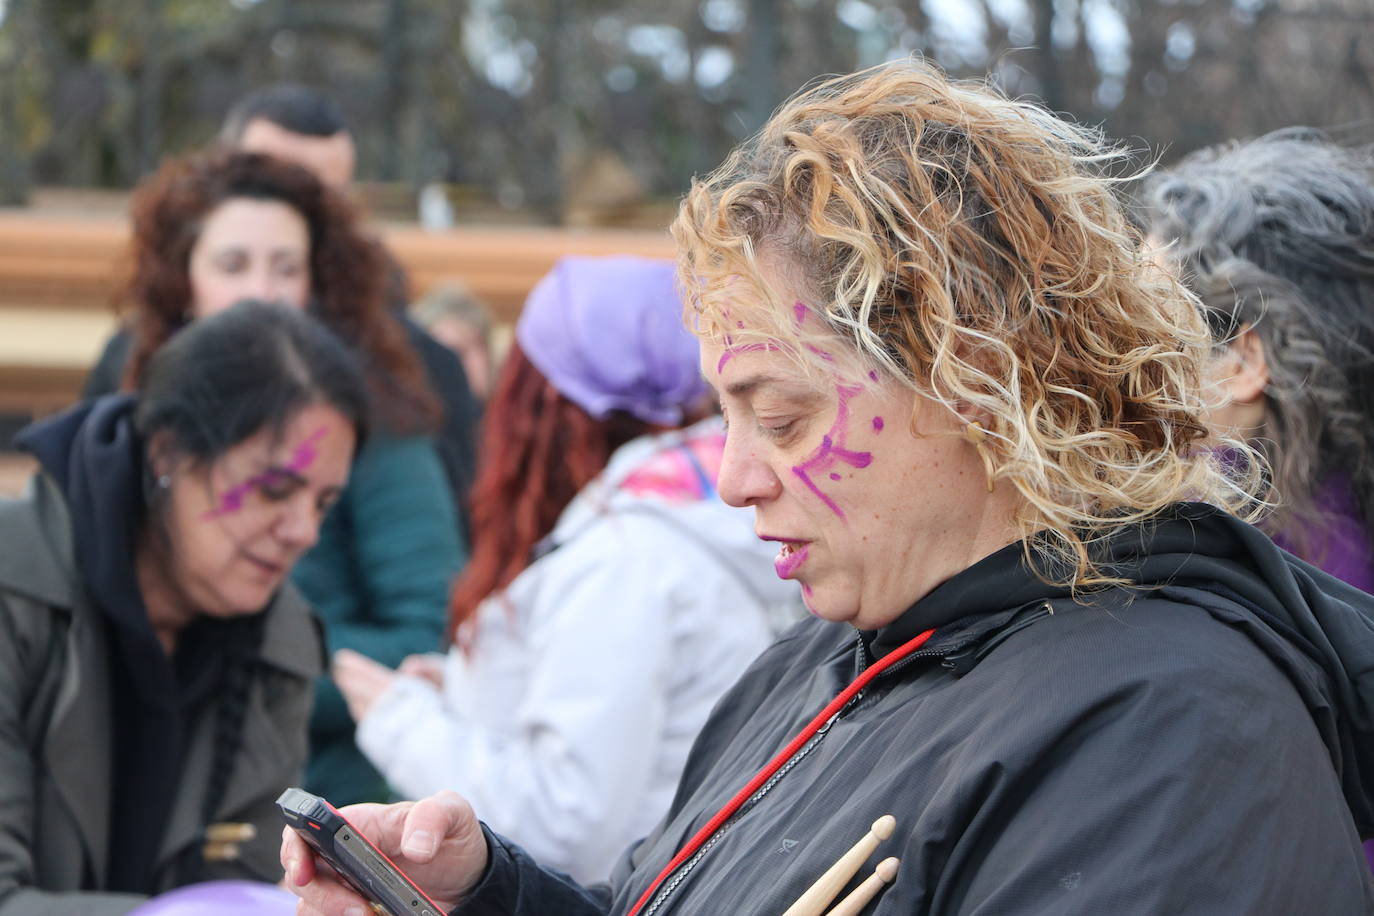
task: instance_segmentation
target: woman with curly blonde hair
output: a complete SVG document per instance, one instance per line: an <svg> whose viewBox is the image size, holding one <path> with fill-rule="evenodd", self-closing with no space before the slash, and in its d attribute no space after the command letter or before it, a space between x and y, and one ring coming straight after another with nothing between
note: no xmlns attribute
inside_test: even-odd
<svg viewBox="0 0 1374 916"><path fill-rule="evenodd" d="M837 913L1369 912L1374 897L1358 838L1374 829L1374 683L1374 601L1284 554L1238 516L1257 512L1260 480L1235 477L1203 443L1201 381L1209 338L1190 295L1146 258L1103 170L1120 159L1089 132L979 86L951 83L932 67L908 61L825 82L790 100L760 133L688 194L674 227L691 322L703 339L702 370L719 392L730 428L718 486L727 502L754 507L759 536L779 542L777 573L798 582L815 618L798 625L747 669L702 730L668 816L623 859L605 886L578 888L477 822L470 805L450 793L406 807L346 811L436 897L463 912L602 914ZM303 844L288 839L281 858L308 912L341 913L358 899L317 872Z"/></svg>

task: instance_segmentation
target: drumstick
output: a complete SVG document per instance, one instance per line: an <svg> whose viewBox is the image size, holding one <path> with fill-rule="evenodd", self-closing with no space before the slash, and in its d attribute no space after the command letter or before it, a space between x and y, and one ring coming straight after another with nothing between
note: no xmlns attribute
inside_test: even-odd
<svg viewBox="0 0 1374 916"><path fill-rule="evenodd" d="M874 822L870 831L834 864L784 912L783 916L821 916L839 893L858 871L880 843L891 835L897 823L892 815L885 815Z"/></svg>
<svg viewBox="0 0 1374 916"><path fill-rule="evenodd" d="M824 916L857 916L863 909L883 888L894 880L899 866L899 859L892 857L882 861L876 868L874 873Z"/></svg>

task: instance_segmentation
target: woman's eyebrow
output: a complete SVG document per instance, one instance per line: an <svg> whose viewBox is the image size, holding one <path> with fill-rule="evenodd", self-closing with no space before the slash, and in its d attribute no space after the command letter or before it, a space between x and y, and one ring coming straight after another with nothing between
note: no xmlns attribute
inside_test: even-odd
<svg viewBox="0 0 1374 916"><path fill-rule="evenodd" d="M775 377L764 374L755 374L730 383L726 386L725 393L735 397L745 397L763 388L780 384L780 380Z"/></svg>

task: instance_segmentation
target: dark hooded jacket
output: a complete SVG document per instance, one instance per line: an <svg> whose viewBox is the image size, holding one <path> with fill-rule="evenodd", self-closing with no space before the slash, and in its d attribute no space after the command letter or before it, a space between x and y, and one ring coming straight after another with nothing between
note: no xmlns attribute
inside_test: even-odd
<svg viewBox="0 0 1374 916"><path fill-rule="evenodd" d="M283 786L300 779L313 681L323 664L321 642L309 609L290 585L284 586L262 614L230 620L199 619L182 631L174 657L166 655L147 618L133 566L134 544L145 506L142 448L131 422L134 398L115 396L85 404L27 429L19 438L44 467L23 499L0 502L0 914L124 914L139 904L141 896L209 877L276 879L279 816L273 802ZM206 861L202 854L206 822L252 823L258 836L237 846L235 861ZM243 649L248 673L241 693L226 686L231 656ZM244 705L236 728L227 731L220 711L231 695Z"/></svg>
<svg viewBox="0 0 1374 916"><path fill-rule="evenodd" d="M901 859L897 876L864 914L1357 914L1374 912L1374 886L1358 842L1374 832L1374 599L1282 551L1257 530L1209 507L1188 503L1111 541L1109 564L1140 587L1113 587L1080 602L1028 572L1020 544L1003 549L942 584L889 626L870 634L813 619L798 626L762 655L719 704L694 747L673 806L655 832L627 853L608 884L586 889L539 867L514 844L488 833L492 861L461 914L626 914L679 848L863 668L928 627L937 631L924 648L882 673L664 883L640 914L781 914L882 815L894 814L898 827L849 884L855 886L889 855Z"/></svg>

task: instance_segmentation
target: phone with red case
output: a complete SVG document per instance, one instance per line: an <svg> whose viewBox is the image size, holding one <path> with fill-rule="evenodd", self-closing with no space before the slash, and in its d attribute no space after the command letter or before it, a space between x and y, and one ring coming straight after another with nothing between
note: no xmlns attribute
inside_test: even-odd
<svg viewBox="0 0 1374 916"><path fill-rule="evenodd" d="M446 911L427 897L407 876L324 799L298 788L288 788L276 802L286 822L356 891L390 916L447 916Z"/></svg>

